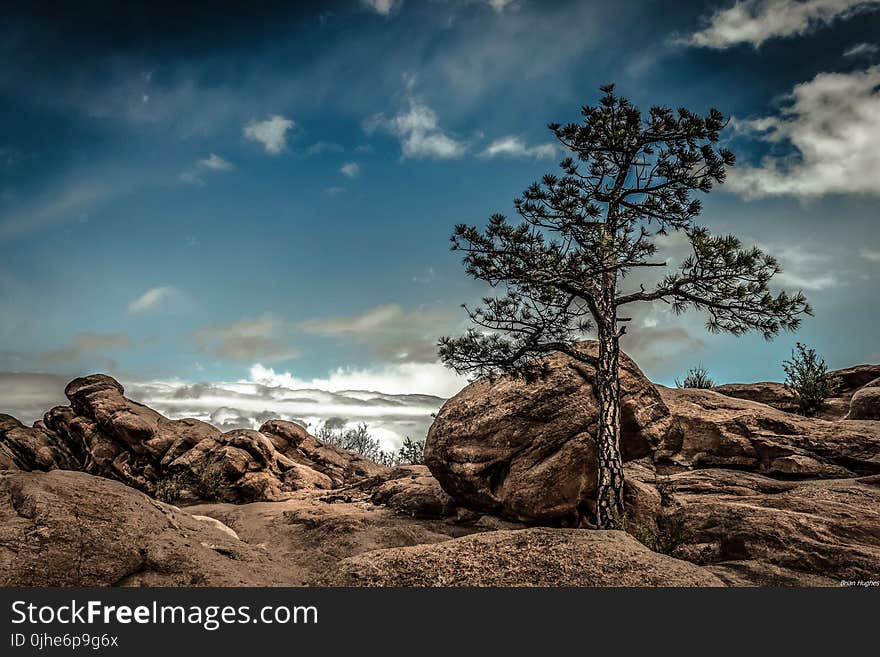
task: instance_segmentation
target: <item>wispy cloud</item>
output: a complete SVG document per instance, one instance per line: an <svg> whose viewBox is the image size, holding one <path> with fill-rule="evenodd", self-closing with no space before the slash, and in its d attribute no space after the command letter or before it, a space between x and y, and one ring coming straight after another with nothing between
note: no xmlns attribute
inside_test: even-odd
<svg viewBox="0 0 880 657"><path fill-rule="evenodd" d="M873 66L868 69L846 73L819 73L813 80L795 86L789 97L789 101L779 115L739 123L740 128L769 143L790 144L791 154L786 157L765 157L758 167L736 167L731 172L727 186L747 197L789 195L801 197L815 197L835 193L880 194L880 179L875 173L880 170L880 66Z"/></svg>
<svg viewBox="0 0 880 657"><path fill-rule="evenodd" d="M280 115L274 115L268 119L261 121L252 120L243 127L243 134L246 139L262 144L266 152L273 155L278 154L285 150L288 131L294 128L296 122Z"/></svg>
<svg viewBox="0 0 880 657"><path fill-rule="evenodd" d="M398 9L403 4L403 0L361 0L362 4L376 13L385 16L387 16Z"/></svg>
<svg viewBox="0 0 880 657"><path fill-rule="evenodd" d="M376 356L388 361L428 363L437 361L437 339L440 334L456 330L461 319L459 309L444 308L432 306L407 310L395 302L377 306L356 314L313 319L300 323L300 329L311 334L370 346Z"/></svg>
<svg viewBox="0 0 880 657"><path fill-rule="evenodd" d="M481 153L481 157L488 158L506 157L511 158L533 158L538 159L555 157L557 150L555 145L551 143L538 144L528 147L521 137L514 135L507 135L491 142Z"/></svg>
<svg viewBox="0 0 880 657"><path fill-rule="evenodd" d="M353 178L357 177L360 173L360 166L355 162L345 162L340 169L340 172L348 177Z"/></svg>
<svg viewBox="0 0 880 657"><path fill-rule="evenodd" d="M846 57L869 57L878 54L880 51L880 46L873 43L861 42L844 51L843 56Z"/></svg>
<svg viewBox="0 0 880 657"><path fill-rule="evenodd" d="M797 36L812 32L828 25L837 20L849 18L855 15L880 8L880 1L874 0L738 0L732 6L716 10L706 21L706 26L691 36L689 42L693 45L717 49L723 49L739 44L749 44L756 47L771 39Z"/></svg>
<svg viewBox="0 0 880 657"><path fill-rule="evenodd" d="M324 336L358 335L373 334L380 332L387 328L392 324L400 321L404 316L404 312L400 304L385 304L370 309L362 313L348 316L338 316L319 319L308 320L302 323L302 327L308 332Z"/></svg>
<svg viewBox="0 0 880 657"><path fill-rule="evenodd" d="M234 170L235 166L230 162L221 157L215 153L211 153L207 158L197 160L192 167L182 172L178 175L178 179L182 182L189 184L205 185L203 174L207 172L224 172Z"/></svg>
<svg viewBox="0 0 880 657"><path fill-rule="evenodd" d="M42 353L42 359L48 363L63 363L77 360L85 356L96 354L102 352L116 350L132 346L130 339L127 334L119 333L106 334L91 332L79 332L68 346Z"/></svg>
<svg viewBox="0 0 880 657"><path fill-rule="evenodd" d="M60 191L40 197L15 208L8 213L0 216L0 242L15 238L34 231L54 227L62 224L81 220L92 207L112 195L111 188L103 182L95 180L87 180L73 182L64 187Z"/></svg>
<svg viewBox="0 0 880 657"><path fill-rule="evenodd" d="M153 287L131 301L128 306L129 313L142 313L154 309L159 306L162 302L179 294L179 291L173 287Z"/></svg>
<svg viewBox="0 0 880 657"><path fill-rule="evenodd" d="M772 279L772 285L792 290L819 291L826 290L843 284L843 278L840 272L833 267L834 259L828 251L807 245L795 243L785 244L759 244L760 248L776 257L783 271Z"/></svg>
<svg viewBox="0 0 880 657"><path fill-rule="evenodd" d="M297 357L298 351L283 342L285 324L280 318L270 313L260 317L243 319L235 322L204 327L193 335L193 339L199 349L223 360L246 361L282 362Z"/></svg>
<svg viewBox="0 0 880 657"><path fill-rule="evenodd" d="M859 251L859 256L866 260L870 262L876 263L880 263L880 250L877 250L864 248Z"/></svg>
<svg viewBox="0 0 880 657"><path fill-rule="evenodd" d="M468 145L440 129L438 116L432 108L413 97L408 97L407 108L390 119L383 114L375 115L366 123L365 128L368 133L381 129L397 137L401 143L402 157L416 159L423 158L446 159L460 158L467 151Z"/></svg>

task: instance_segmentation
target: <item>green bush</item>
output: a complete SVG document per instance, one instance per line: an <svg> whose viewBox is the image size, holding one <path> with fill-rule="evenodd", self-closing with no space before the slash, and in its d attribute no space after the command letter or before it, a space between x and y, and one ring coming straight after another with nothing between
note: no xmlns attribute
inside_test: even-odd
<svg viewBox="0 0 880 657"><path fill-rule="evenodd" d="M677 388L684 388L705 389L712 388L714 384L713 380L709 377L708 370L701 365L699 365L690 369L687 374L683 382L676 378L675 383Z"/></svg>
<svg viewBox="0 0 880 657"><path fill-rule="evenodd" d="M839 388L839 380L829 377L825 361L817 355L814 349L808 348L799 341L792 353L792 359L783 362L783 368L786 374L785 385L797 396L799 411L806 416L813 416L824 407L826 399L834 395Z"/></svg>

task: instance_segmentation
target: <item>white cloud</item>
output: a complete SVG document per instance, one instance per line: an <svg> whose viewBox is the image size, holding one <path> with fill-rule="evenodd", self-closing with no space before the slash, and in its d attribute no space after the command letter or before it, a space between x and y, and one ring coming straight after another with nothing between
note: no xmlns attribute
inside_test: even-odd
<svg viewBox="0 0 880 657"><path fill-rule="evenodd" d="M363 4L377 13L384 16L388 16L394 11L402 5L402 0L362 0L362 4Z"/></svg>
<svg viewBox="0 0 880 657"><path fill-rule="evenodd" d="M333 392L346 391L378 391L388 394L425 394L447 397L454 395L467 384L467 379L438 363L398 363L369 368L341 367L329 373L326 378L301 379L288 372L277 372L273 369L256 364L250 370L252 380L263 385L293 389L319 389Z"/></svg>
<svg viewBox="0 0 880 657"><path fill-rule="evenodd" d="M880 47L876 44L862 42L855 45L846 50L843 54L844 57L851 57L872 56L880 52Z"/></svg>
<svg viewBox="0 0 880 657"><path fill-rule="evenodd" d="M287 132L295 126L295 122L280 115L275 115L264 121L252 120L246 124L243 130L244 137L249 140L258 142L262 144L266 152L273 155L281 153L286 147Z"/></svg>
<svg viewBox="0 0 880 657"><path fill-rule="evenodd" d="M705 28L692 35L689 42L694 45L718 49L726 48L737 44L746 43L757 47L769 39L790 37L806 34L828 25L836 20L849 18L857 14L877 9L880 5L879 0L739 0L729 7L717 10L709 17Z"/></svg>
<svg viewBox="0 0 880 657"><path fill-rule="evenodd" d="M440 129L437 115L430 107L410 96L408 103L408 109L389 119L380 114L368 121L365 127L368 133L381 128L394 135L400 140L403 158L425 158L448 159L461 157L467 150L467 144L448 135Z"/></svg>
<svg viewBox="0 0 880 657"><path fill-rule="evenodd" d="M728 186L746 197L785 195L813 197L834 193L880 194L880 180L876 174L880 169L880 66L873 66L865 70L843 73L819 73L813 80L794 86L787 104L779 115L739 123L740 128L752 132L768 143L789 143L794 152L788 157L765 157L759 167L736 167L730 171Z"/></svg>
<svg viewBox="0 0 880 657"><path fill-rule="evenodd" d="M227 171L232 170L235 168L233 164L214 153L210 153L209 157L198 161L198 165L203 168L218 171Z"/></svg>
<svg viewBox="0 0 880 657"><path fill-rule="evenodd" d="M495 12L500 13L504 11L506 7L512 4L515 0L487 0L487 2Z"/></svg>
<svg viewBox="0 0 880 657"><path fill-rule="evenodd" d="M832 268L833 258L827 251L809 247L809 245L791 243L783 245L775 244L759 244L759 248L776 257L783 271L774 276L771 285L791 290L806 290L819 291L842 285L841 276L839 272Z"/></svg>
<svg viewBox="0 0 880 657"><path fill-rule="evenodd" d="M357 177L360 172L360 166L355 162L348 162L343 164L340 170L341 173L351 178Z"/></svg>
<svg viewBox="0 0 880 657"><path fill-rule="evenodd" d="M178 174L178 180L183 183L197 185L201 186L205 184L202 174L206 172L221 172L234 170L236 166L213 152L208 157L196 161L192 167Z"/></svg>
<svg viewBox="0 0 880 657"><path fill-rule="evenodd" d="M865 249L859 250L859 256L871 262L876 263L880 263L880 250Z"/></svg>
<svg viewBox="0 0 880 657"><path fill-rule="evenodd" d="M557 151L556 146L551 143L538 144L533 146L527 146L519 136L513 135L508 135L493 141L482 151L481 156L486 158L505 157L517 158L532 157L537 159L554 157Z"/></svg>
<svg viewBox="0 0 880 657"><path fill-rule="evenodd" d="M131 301L128 306L129 313L139 313L154 309L164 301L178 294L178 289L171 287L155 287L148 290L141 295Z"/></svg>

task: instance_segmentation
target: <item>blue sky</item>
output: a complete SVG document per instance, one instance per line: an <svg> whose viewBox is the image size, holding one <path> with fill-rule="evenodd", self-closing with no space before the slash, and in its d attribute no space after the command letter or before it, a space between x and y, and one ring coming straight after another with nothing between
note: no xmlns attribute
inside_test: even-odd
<svg viewBox="0 0 880 657"><path fill-rule="evenodd" d="M774 341L706 335L699 314L675 319L662 307L641 308L625 346L652 379L666 384L699 361L720 381L778 379L796 338L816 347L833 367L880 360L876 337L880 259L877 200L880 189L880 2L840 0L746 0L718 2L538 2L534 0L353 0L328 3L263 3L246 6L92 3L42 10L37 2L6 4L0 25L0 370L14 386L14 375L44 373L62 378L104 370L126 381L226 382L449 395L462 383L435 362L435 339L466 328L459 304L479 298L483 288L466 277L447 240L456 222L482 224L494 212L512 213L512 198L559 161L545 125L577 119L580 105L596 102L599 85L610 82L642 108L662 103L704 111L713 105L734 118L724 137L739 159L729 183L706 197L703 223L716 232L732 232L777 254L786 270L779 284L806 292L815 310L798 335L782 335ZM667 249L674 260L681 244L671 239Z"/></svg>

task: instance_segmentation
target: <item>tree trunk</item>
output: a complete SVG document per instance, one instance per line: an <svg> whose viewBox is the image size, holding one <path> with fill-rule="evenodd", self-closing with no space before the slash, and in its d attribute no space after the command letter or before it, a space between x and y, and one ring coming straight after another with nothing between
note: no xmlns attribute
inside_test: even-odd
<svg viewBox="0 0 880 657"><path fill-rule="evenodd" d="M619 338L616 327L616 314L612 303L609 317L605 317L598 327L599 359L597 370L597 389L600 413L597 440L598 462L598 479L596 520L598 529L621 529L623 525L623 483L624 479L620 449L620 401L618 365L619 359Z"/></svg>

